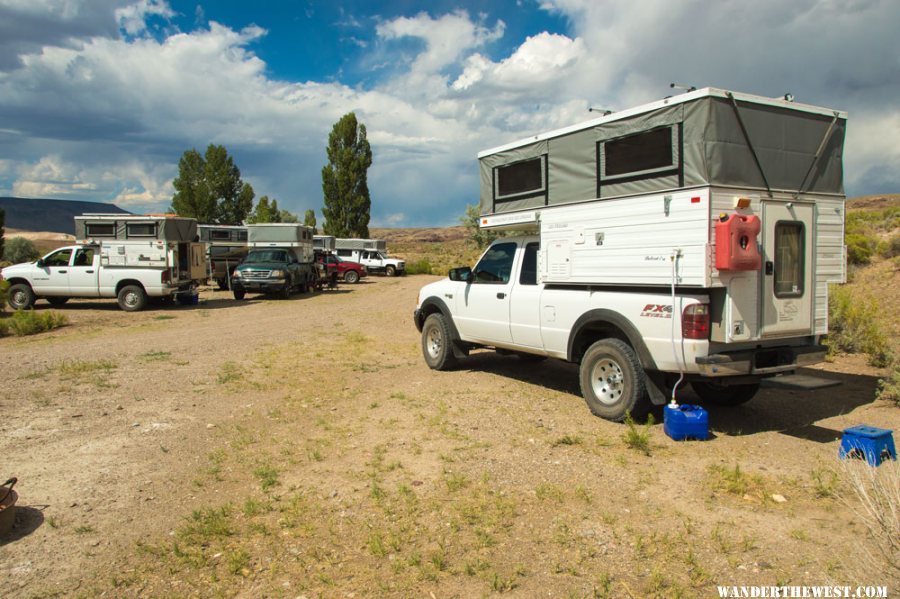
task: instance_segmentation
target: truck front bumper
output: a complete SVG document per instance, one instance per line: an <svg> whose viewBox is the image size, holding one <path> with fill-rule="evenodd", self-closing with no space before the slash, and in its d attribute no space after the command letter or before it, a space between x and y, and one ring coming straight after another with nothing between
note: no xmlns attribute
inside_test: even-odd
<svg viewBox="0 0 900 599"><path fill-rule="evenodd" d="M252 280L232 278L232 288L240 287L249 292L270 293L278 292L284 289L287 284L287 279L280 279Z"/></svg>
<svg viewBox="0 0 900 599"><path fill-rule="evenodd" d="M824 361L827 350L826 346L818 345L812 346L761 348L720 353L696 358L696 363L701 375L709 377L721 377L747 375L770 375L792 371L800 367L812 365Z"/></svg>

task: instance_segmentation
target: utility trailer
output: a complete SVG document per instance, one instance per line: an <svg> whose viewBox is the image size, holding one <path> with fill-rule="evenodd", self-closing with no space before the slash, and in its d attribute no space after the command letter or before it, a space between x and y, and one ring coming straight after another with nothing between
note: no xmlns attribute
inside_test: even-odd
<svg viewBox="0 0 900 599"><path fill-rule="evenodd" d="M426 363L434 369L448 369L475 347L493 347L504 353L555 357L579 364L581 390L593 414L614 420L641 414L672 397L680 384L687 380L704 401L733 406L752 399L764 378L780 376L782 385L797 384L796 369L825 359L820 337L827 333L828 284L845 282L843 147L846 112L707 87L480 152L480 227L524 233L495 240L474 268L452 269L449 278L422 288L415 315Z"/></svg>
<svg viewBox="0 0 900 599"><path fill-rule="evenodd" d="M229 289L232 274L237 265L241 262L248 252L248 232L246 226L219 225L202 224L198 227L201 242L206 243L209 278L213 279L221 290Z"/></svg>

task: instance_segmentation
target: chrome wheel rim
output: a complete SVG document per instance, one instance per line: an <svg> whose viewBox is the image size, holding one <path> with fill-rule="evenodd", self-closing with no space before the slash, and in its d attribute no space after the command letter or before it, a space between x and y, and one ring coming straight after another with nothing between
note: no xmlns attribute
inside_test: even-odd
<svg viewBox="0 0 900 599"><path fill-rule="evenodd" d="M124 300L125 305L129 307L135 307L138 303L138 295L134 292L130 292L125 295Z"/></svg>
<svg viewBox="0 0 900 599"><path fill-rule="evenodd" d="M25 291L17 290L12 296L12 301L15 306L19 307L24 306L27 298Z"/></svg>
<svg viewBox="0 0 900 599"><path fill-rule="evenodd" d="M593 392L596 398L602 403L606 405L613 405L619 402L624 392L624 377L622 369L615 361L608 359L604 359L597 362L593 367L591 371L591 383Z"/></svg>
<svg viewBox="0 0 900 599"><path fill-rule="evenodd" d="M441 335L439 329L436 327L431 327L426 336L426 350L430 358L434 359L438 359L441 354L443 344Z"/></svg>

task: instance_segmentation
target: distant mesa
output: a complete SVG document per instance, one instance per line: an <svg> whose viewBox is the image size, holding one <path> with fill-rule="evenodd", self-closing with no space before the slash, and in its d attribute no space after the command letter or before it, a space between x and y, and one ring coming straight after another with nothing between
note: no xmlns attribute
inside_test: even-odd
<svg viewBox="0 0 900 599"><path fill-rule="evenodd" d="M5 227L22 231L37 232L53 232L74 235L74 217L86 213L130 213L113 204L99 202L77 201L49 199L37 199L6 197L0 197L0 209L5 210Z"/></svg>

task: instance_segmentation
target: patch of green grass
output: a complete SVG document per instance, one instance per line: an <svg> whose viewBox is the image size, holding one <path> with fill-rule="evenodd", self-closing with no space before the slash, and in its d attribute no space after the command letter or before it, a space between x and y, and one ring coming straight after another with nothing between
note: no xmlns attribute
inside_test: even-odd
<svg viewBox="0 0 900 599"><path fill-rule="evenodd" d="M95 530L92 526L86 525L79 525L73 529L75 533L80 534L89 534L95 532Z"/></svg>
<svg viewBox="0 0 900 599"><path fill-rule="evenodd" d="M539 483L535 489L535 495L539 501L544 501L551 500L560 503L563 501L563 491L559 486L549 483Z"/></svg>
<svg viewBox="0 0 900 599"><path fill-rule="evenodd" d="M68 323L68 318L64 315L53 310L38 312L31 310L18 310L7 318L0 318L0 336L11 334L18 336L26 336L40 333L64 326Z"/></svg>
<svg viewBox="0 0 900 599"><path fill-rule="evenodd" d="M100 360L86 361L76 360L63 362L59 367L60 374L65 378L82 378L99 372L108 373L118 367L116 363L110 360Z"/></svg>
<svg viewBox="0 0 900 599"><path fill-rule="evenodd" d="M235 531L232 524L232 508L228 504L219 508L204 508L193 511L186 524L181 527L176 533L177 538L191 545L207 546L214 540L219 540L234 535Z"/></svg>
<svg viewBox="0 0 900 599"><path fill-rule="evenodd" d="M165 351L150 351L139 355L138 357L144 360L149 362L154 361L167 361L171 356L171 352Z"/></svg>
<svg viewBox="0 0 900 599"><path fill-rule="evenodd" d="M263 491L267 490L279 484L279 470L268 464L263 464L254 469L253 474L259 480Z"/></svg>
<svg viewBox="0 0 900 599"><path fill-rule="evenodd" d="M161 321L174 319L177 317L170 315L159 315L154 317L154 321L155 320Z"/></svg>
<svg viewBox="0 0 900 599"><path fill-rule="evenodd" d="M815 496L818 498L831 498L836 496L839 479L838 475L835 471L828 469L817 469L812 471L811 475Z"/></svg>
<svg viewBox="0 0 900 599"><path fill-rule="evenodd" d="M883 400L891 402L897 406L900 406L900 359L894 359L891 366L891 370L887 377L879 380L878 385L878 390L876 394L877 399Z"/></svg>
<svg viewBox="0 0 900 599"><path fill-rule="evenodd" d="M709 480L713 489L717 491L723 491L729 494L739 496L755 496L761 499L766 499L764 480L759 476L746 473L741 469L739 464L735 464L733 468L720 465L711 465L708 469Z"/></svg>
<svg viewBox="0 0 900 599"><path fill-rule="evenodd" d="M469 485L468 477L462 473L456 473L444 470L444 479L449 491L454 492L464 488Z"/></svg>
<svg viewBox="0 0 900 599"><path fill-rule="evenodd" d="M220 384L227 384L241 380L242 374L239 366L235 363L231 361L227 361L222 364L220 371L217 376L217 382Z"/></svg>
<svg viewBox="0 0 900 599"><path fill-rule="evenodd" d="M245 576L249 575L250 556L248 552L242 548L228 552L226 561L228 571L232 574Z"/></svg>
<svg viewBox="0 0 900 599"><path fill-rule="evenodd" d="M829 287L829 335L824 339L831 355L841 352L867 354L871 365L881 367L889 365L892 359L889 343L880 320L881 309L874 298L860 297L852 291L850 287L833 285Z"/></svg>
<svg viewBox="0 0 900 599"><path fill-rule="evenodd" d="M579 445L583 442L580 437L573 435L569 435L567 434L551 442L551 447L557 447L562 445L569 446Z"/></svg>
<svg viewBox="0 0 900 599"><path fill-rule="evenodd" d="M387 556L388 552L381 534L376 532L370 534L367 545L370 553L376 557L382 558Z"/></svg>
<svg viewBox="0 0 900 599"><path fill-rule="evenodd" d="M643 427L639 428L629 413L627 414L624 422L627 428L621 437L627 448L633 449L642 453L647 456L651 456L650 430L654 423L654 419L652 414L648 415L647 422Z"/></svg>

